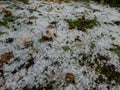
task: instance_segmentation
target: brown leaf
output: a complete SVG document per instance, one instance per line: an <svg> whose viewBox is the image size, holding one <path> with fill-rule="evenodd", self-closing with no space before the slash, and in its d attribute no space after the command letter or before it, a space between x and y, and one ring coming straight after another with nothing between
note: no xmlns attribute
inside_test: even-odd
<svg viewBox="0 0 120 90"><path fill-rule="evenodd" d="M42 39L46 41L52 41L54 39L52 37L44 36L42 36Z"/></svg>
<svg viewBox="0 0 120 90"><path fill-rule="evenodd" d="M33 16L29 17L29 19L38 19L38 17L36 16Z"/></svg>
<svg viewBox="0 0 120 90"><path fill-rule="evenodd" d="M72 73L67 73L65 76L66 82L71 84L75 84L75 75Z"/></svg>
<svg viewBox="0 0 120 90"><path fill-rule="evenodd" d="M7 38L6 41L6 43L12 43L14 39L15 38Z"/></svg>
<svg viewBox="0 0 120 90"><path fill-rule="evenodd" d="M11 17L12 16L12 12L8 10L4 10L6 18L7 17Z"/></svg>
<svg viewBox="0 0 120 90"><path fill-rule="evenodd" d="M53 25L49 24L48 27L48 29L50 29L54 28Z"/></svg>
<svg viewBox="0 0 120 90"><path fill-rule="evenodd" d="M0 63L1 62L7 62L12 58L14 57L12 50L11 52L7 52L1 55Z"/></svg>

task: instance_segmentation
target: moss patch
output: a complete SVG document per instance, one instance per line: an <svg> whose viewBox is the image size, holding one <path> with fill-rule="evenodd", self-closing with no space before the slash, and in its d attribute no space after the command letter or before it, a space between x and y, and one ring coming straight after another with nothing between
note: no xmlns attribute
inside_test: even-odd
<svg viewBox="0 0 120 90"><path fill-rule="evenodd" d="M88 29L91 29L95 27L96 25L97 27L97 23L98 23L96 19L97 18L91 19L87 19L83 16L82 18L78 18L77 20L69 19L64 20L69 24L69 29L73 29L77 28L78 30L85 31Z"/></svg>
<svg viewBox="0 0 120 90"><path fill-rule="evenodd" d="M120 56L120 49L116 47L108 49L118 55L119 58Z"/></svg>
<svg viewBox="0 0 120 90"><path fill-rule="evenodd" d="M61 48L65 51L71 50L70 49L70 47L68 46L64 46Z"/></svg>
<svg viewBox="0 0 120 90"><path fill-rule="evenodd" d="M111 80L115 80L116 83L120 84L120 73L115 70L115 66L113 65L106 65L105 63L105 65L97 67L96 70L98 72L101 74L102 74L107 77L108 82L113 81Z"/></svg>

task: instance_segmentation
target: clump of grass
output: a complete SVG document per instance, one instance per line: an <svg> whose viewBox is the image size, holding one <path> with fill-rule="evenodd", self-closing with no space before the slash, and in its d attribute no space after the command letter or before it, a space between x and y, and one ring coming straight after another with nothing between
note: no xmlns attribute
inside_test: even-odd
<svg viewBox="0 0 120 90"><path fill-rule="evenodd" d="M111 41L112 39L113 41L117 38L115 37L111 37Z"/></svg>
<svg viewBox="0 0 120 90"><path fill-rule="evenodd" d="M18 0L26 4L28 4L29 0Z"/></svg>
<svg viewBox="0 0 120 90"><path fill-rule="evenodd" d="M64 46L61 48L65 51L71 50L70 49L70 47L68 46Z"/></svg>
<svg viewBox="0 0 120 90"><path fill-rule="evenodd" d="M0 26L6 26L10 23L8 22L12 22L21 17L17 16L13 16L12 12L8 10L4 9L3 10L3 11L5 14L2 20L0 20Z"/></svg>
<svg viewBox="0 0 120 90"><path fill-rule="evenodd" d="M69 24L69 29L73 29L77 28L78 30L85 31L88 29L91 29L95 27L96 25L97 27L97 22L96 18L92 19L87 19L83 16L82 18L78 18L77 20L69 19L64 20Z"/></svg>
<svg viewBox="0 0 120 90"><path fill-rule="evenodd" d="M120 7L120 0L102 0L104 1L103 4L107 4L111 6L112 7ZM100 3L101 0L92 0Z"/></svg>
<svg viewBox="0 0 120 90"><path fill-rule="evenodd" d="M118 55L119 58L120 56L120 48L115 47L108 49Z"/></svg>
<svg viewBox="0 0 120 90"><path fill-rule="evenodd" d="M26 42L24 46L27 47L33 47L33 41L28 41L30 42Z"/></svg>
<svg viewBox="0 0 120 90"><path fill-rule="evenodd" d="M6 18L2 19L4 20L0 20L0 26L7 26L9 22L10 21Z"/></svg>
<svg viewBox="0 0 120 90"><path fill-rule="evenodd" d="M107 76L107 81L109 82L113 80L115 80L116 83L120 84L120 72L118 72L115 70L115 66L113 65L108 65L104 64L103 66L100 66L96 68L97 69L95 70L101 74L103 74L106 78Z"/></svg>
<svg viewBox="0 0 120 90"><path fill-rule="evenodd" d="M6 26L10 23L8 22L12 22L19 18L18 16L12 16L10 17L5 17L1 20L0 21L0 26Z"/></svg>
<svg viewBox="0 0 120 90"><path fill-rule="evenodd" d="M6 34L6 32L4 32L0 31L0 35Z"/></svg>

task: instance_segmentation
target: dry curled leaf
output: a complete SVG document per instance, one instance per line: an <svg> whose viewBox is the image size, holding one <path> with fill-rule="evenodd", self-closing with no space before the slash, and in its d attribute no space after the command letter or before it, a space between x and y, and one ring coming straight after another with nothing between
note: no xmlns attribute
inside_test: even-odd
<svg viewBox="0 0 120 90"><path fill-rule="evenodd" d="M30 16L29 19L38 19L38 17L36 16Z"/></svg>
<svg viewBox="0 0 120 90"><path fill-rule="evenodd" d="M1 55L0 63L1 62L8 62L10 59L14 57L14 55L12 51L11 52L7 52Z"/></svg>
<svg viewBox="0 0 120 90"><path fill-rule="evenodd" d="M75 47L82 48L83 44L84 43L79 43L74 45L77 46Z"/></svg>
<svg viewBox="0 0 120 90"><path fill-rule="evenodd" d="M66 82L71 84L75 84L75 75L72 73L67 73L65 76Z"/></svg>
<svg viewBox="0 0 120 90"><path fill-rule="evenodd" d="M39 40L39 42L52 41L53 41L53 39L52 34L48 31L47 30L46 35L43 35Z"/></svg>
<svg viewBox="0 0 120 90"><path fill-rule="evenodd" d="M52 41L54 39L52 37L44 36L42 36L42 39L46 41Z"/></svg>

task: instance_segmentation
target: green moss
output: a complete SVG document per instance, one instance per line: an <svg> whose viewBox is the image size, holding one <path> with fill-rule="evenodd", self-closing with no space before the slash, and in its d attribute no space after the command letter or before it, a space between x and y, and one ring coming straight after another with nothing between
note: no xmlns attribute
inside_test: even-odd
<svg viewBox="0 0 120 90"><path fill-rule="evenodd" d="M5 17L1 20L0 21L0 26L6 26L10 23L8 22L13 22L21 17L17 16L11 16L9 17Z"/></svg>
<svg viewBox="0 0 120 90"><path fill-rule="evenodd" d="M95 82L98 83L103 83L107 80L101 75L99 75L98 78L96 78Z"/></svg>
<svg viewBox="0 0 120 90"><path fill-rule="evenodd" d="M120 56L120 49L116 47L108 49L118 55L119 58Z"/></svg>
<svg viewBox="0 0 120 90"><path fill-rule="evenodd" d="M4 19L0 21L0 26L7 26L9 22L10 21L6 18L4 18Z"/></svg>
<svg viewBox="0 0 120 90"><path fill-rule="evenodd" d="M96 25L97 27L97 23L96 18L92 19L85 19L84 15L82 18L78 18L77 20L69 19L64 20L69 24L69 29L73 29L77 28L78 30L85 31L88 29L91 29L95 27Z"/></svg>
<svg viewBox="0 0 120 90"><path fill-rule="evenodd" d="M33 47L33 41L30 41L25 43L25 47Z"/></svg>
<svg viewBox="0 0 120 90"><path fill-rule="evenodd" d="M64 46L61 48L65 51L71 50L70 49L70 47L68 46Z"/></svg>
<svg viewBox="0 0 120 90"><path fill-rule="evenodd" d="M117 38L115 37L111 37L111 41L112 39L113 41Z"/></svg>
<svg viewBox="0 0 120 90"><path fill-rule="evenodd" d="M93 49L96 47L95 43L93 42L91 42L90 48Z"/></svg>
<svg viewBox="0 0 120 90"><path fill-rule="evenodd" d="M103 66L100 66L96 68L96 71L100 73L101 74L103 74L106 78L107 76L107 79L109 82L113 80L117 81L115 82L119 84L120 84L120 73L116 71L115 70L115 66L113 65L108 65L104 64Z"/></svg>
<svg viewBox="0 0 120 90"><path fill-rule="evenodd" d="M87 53L82 53L80 54L81 58L79 61L79 64L82 66L86 65L87 66L92 67L90 68L94 68L95 71L101 75L94 81L97 83L106 83L110 84L112 80L113 82L113 80L117 83L115 84L120 84L120 72L116 71L116 67L115 66L111 64L112 65L106 63L110 60L110 57L106 55L102 55L99 53L98 53L93 57L95 57L92 61L91 54L89 53L85 54ZM114 51L113 48L112 50Z"/></svg>
<svg viewBox="0 0 120 90"><path fill-rule="evenodd" d="M82 67L83 66L89 63L88 61L89 57L90 56L85 53L82 53L80 54L81 58L79 61L79 63Z"/></svg>

